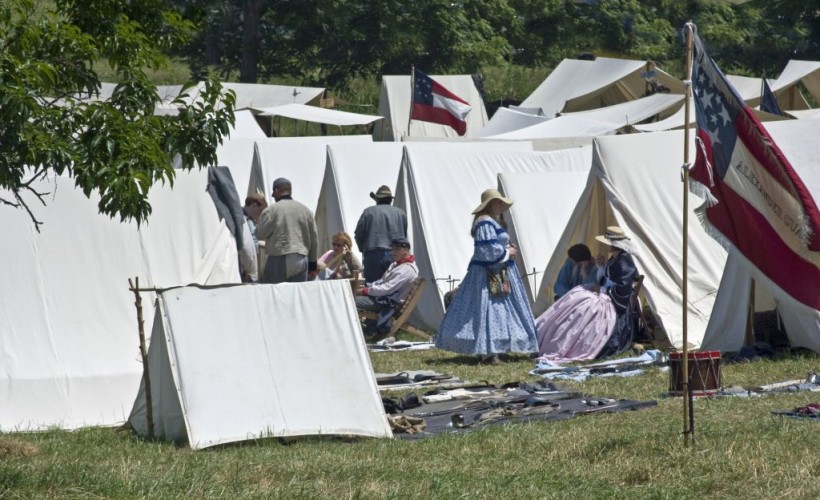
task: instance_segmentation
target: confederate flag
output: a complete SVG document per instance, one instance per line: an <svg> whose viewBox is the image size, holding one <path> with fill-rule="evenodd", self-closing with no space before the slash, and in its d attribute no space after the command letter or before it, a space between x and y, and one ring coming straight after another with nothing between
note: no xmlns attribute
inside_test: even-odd
<svg viewBox="0 0 820 500"><path fill-rule="evenodd" d="M433 79L418 70L413 70L413 95L410 119L451 126L462 137L466 132L466 117L471 110L471 106L464 100L455 95Z"/></svg>
<svg viewBox="0 0 820 500"><path fill-rule="evenodd" d="M721 243L734 246L760 271L794 299L815 309L820 309L820 212L811 194L772 138L713 61L706 55L702 41L693 33L694 41L692 79L697 125L697 146L696 161L691 173L690 189L708 201L697 211L706 229Z"/></svg>

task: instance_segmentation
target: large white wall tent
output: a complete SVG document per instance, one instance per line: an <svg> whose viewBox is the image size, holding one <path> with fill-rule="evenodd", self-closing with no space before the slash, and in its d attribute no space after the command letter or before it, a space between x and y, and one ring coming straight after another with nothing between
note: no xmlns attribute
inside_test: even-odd
<svg viewBox="0 0 820 500"><path fill-rule="evenodd" d="M644 294L649 304L661 322L671 342L677 347L682 347L682 289L681 278L683 185L680 179L684 145L683 132L674 131L650 134L626 135L596 138L593 142L593 161L587 185L570 219L544 274L534 310L538 315L552 303L552 285L565 258L565 249L575 243L586 243L596 255L601 247L593 238L602 233L607 225L619 225L626 231L637 248L635 259L640 273L645 275ZM688 338L693 347L700 344L708 321L727 255L718 243L705 233L693 211L702 201L687 192L691 211L688 226L689 241ZM694 156L694 134L691 134L690 152Z"/></svg>
<svg viewBox="0 0 820 500"><path fill-rule="evenodd" d="M555 251L565 254L566 249L555 248L586 185L592 160L592 147L585 147L572 150L572 161L557 165L551 171L532 173L503 173L498 176L499 191L504 195L516 200L509 212L508 224L511 237L518 247L517 262L522 273L530 274L525 280L525 287L530 297L530 301L534 301L539 289L537 285L542 279L545 266Z"/></svg>
<svg viewBox="0 0 820 500"><path fill-rule="evenodd" d="M395 203L407 211L410 222L410 237L421 276L434 281L435 286L428 286L417 306L414 321L427 327L437 329L444 312L442 296L449 288L447 278L461 280L465 274L473 252L473 243L470 236L471 212L479 202L481 193L487 189L497 187L499 173L542 172L552 170L568 170L585 168L583 154L580 150L567 150L544 153L504 150L480 150L478 146L499 145L491 143L455 144L440 145L407 143L405 149ZM522 143L511 143L505 147L518 146Z"/></svg>
<svg viewBox="0 0 820 500"><path fill-rule="evenodd" d="M358 142L372 142L372 137L365 135L354 135L350 136L321 136L270 138L256 142L249 188L248 193L257 192L264 194L269 202L273 202L271 193L273 180L280 177L288 178L293 183L293 198L302 203L315 212L324 175L327 159L326 147L330 144Z"/></svg>
<svg viewBox="0 0 820 500"><path fill-rule="evenodd" d="M397 181L403 153L403 144L393 142L368 143L332 144L327 147L327 163L321 190L315 215L317 224L320 253L330 248L332 234L342 231L347 232L352 238L358 221L364 209L376 202L368 195L382 185L387 185L395 195ZM359 252L354 243L353 252Z"/></svg>
<svg viewBox="0 0 820 500"><path fill-rule="evenodd" d="M349 283L338 280L295 284L236 286L211 288L185 287L163 292L158 299L148 362L151 386L154 435L163 439L188 442L193 449L252 439L318 434L392 437L366 349ZM148 433L146 388L142 384L128 421L139 435Z"/></svg>
<svg viewBox="0 0 820 500"><path fill-rule="evenodd" d="M545 116L552 116L560 112L571 112L588 110L612 105L641 98L646 95L649 88L648 77L667 88L670 93L683 94L684 90L682 82L647 62L607 58L598 58L594 61L564 60L530 96L522 102L521 107L541 108Z"/></svg>
<svg viewBox="0 0 820 500"><path fill-rule="evenodd" d="M792 347L804 347L820 352L820 311L811 308L793 299L758 270L736 250L731 249L725 272L722 278L715 303L715 311L709 323L703 342L703 348L731 351L739 350L745 339L747 312L752 282L754 286L757 312L776 308ZM816 201L820 200L820 120L795 120L764 124Z"/></svg>
<svg viewBox="0 0 820 500"><path fill-rule="evenodd" d="M412 121L408 132L408 122L410 114L412 84L409 75L390 76L386 74L382 79L379 101L379 115L385 117L381 124L376 125L373 132L373 139L379 141L400 141L405 136L438 137L457 137L457 133L450 127L428 122ZM431 77L450 91L470 104L473 108L467 117L467 137L474 135L487 124L488 119L483 100L470 75L431 75Z"/></svg>
<svg viewBox="0 0 820 500"><path fill-rule="evenodd" d="M74 180L60 176L40 183L35 188L48 193L46 207L32 205L36 215L43 223L38 234L25 211L0 205L0 225L9 236L0 247L3 280L0 284L0 427L3 431L34 430L57 427L70 429L90 425L110 425L124 422L139 385L142 369L139 359L136 314L133 295L128 288L128 278L139 277L141 287L167 287L191 283L214 284L239 282L236 245L226 226L221 222L207 191L207 170L186 172L178 171L174 186L154 186L150 198L154 213L138 230L136 223L123 223L98 214L96 193L89 200L74 185ZM147 306L146 321L149 329L154 312ZM151 294L144 294L145 303L151 305Z"/></svg>

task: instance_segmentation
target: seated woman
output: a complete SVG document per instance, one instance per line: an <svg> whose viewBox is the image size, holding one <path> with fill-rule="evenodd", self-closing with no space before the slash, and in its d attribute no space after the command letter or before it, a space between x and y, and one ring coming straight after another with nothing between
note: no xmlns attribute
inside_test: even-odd
<svg viewBox="0 0 820 500"><path fill-rule="evenodd" d="M617 355L630 347L636 327L635 320L629 306L633 282L638 273L631 255L633 246L622 229L616 226L610 226L604 235L597 236L596 240L609 246L610 258L605 265L600 285L586 285L573 288L535 320L540 357L553 362L580 361Z"/></svg>
<svg viewBox="0 0 820 500"><path fill-rule="evenodd" d="M574 287L584 284L595 284L598 280L594 261L590 249L585 245L580 243L571 246L567 253L568 257L565 262L559 273L553 288L555 301L562 297Z"/></svg>
<svg viewBox="0 0 820 500"><path fill-rule="evenodd" d="M352 277L354 272L362 273L362 264L358 257L351 252L352 242L351 238L346 232L340 232L333 235L332 240L332 249L328 251L319 258L317 262L317 267L319 272L317 276L319 280L340 279L348 279Z"/></svg>

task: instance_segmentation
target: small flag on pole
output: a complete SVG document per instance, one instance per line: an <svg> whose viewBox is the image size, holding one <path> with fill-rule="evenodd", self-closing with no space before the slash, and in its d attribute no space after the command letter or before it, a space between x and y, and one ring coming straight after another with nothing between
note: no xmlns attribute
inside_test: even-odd
<svg viewBox="0 0 820 500"><path fill-rule="evenodd" d="M697 126L697 148L695 164L691 171L690 190L708 201L697 210L701 221L708 232L725 245L734 246L761 272L795 300L815 309L820 309L820 294L817 287L820 282L820 212L812 195L767 131L705 51L703 43L695 32L694 37L692 78Z"/></svg>
<svg viewBox="0 0 820 500"><path fill-rule="evenodd" d="M760 110L770 113L783 116L784 114L778 103L774 94L768 84L767 80L763 77L763 88L760 106Z"/></svg>
<svg viewBox="0 0 820 500"><path fill-rule="evenodd" d="M413 95L410 119L435 123L450 126L461 136L465 135L467 126L466 119L471 110L471 106L463 99L457 96L421 71L413 70Z"/></svg>

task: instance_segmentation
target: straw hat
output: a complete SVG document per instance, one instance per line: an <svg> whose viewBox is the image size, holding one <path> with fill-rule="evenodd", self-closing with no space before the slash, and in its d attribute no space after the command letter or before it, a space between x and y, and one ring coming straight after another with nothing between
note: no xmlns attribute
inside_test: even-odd
<svg viewBox="0 0 820 500"><path fill-rule="evenodd" d="M375 200L378 200L388 198L393 198L392 191L387 185L383 185L378 188L376 192L371 192L370 197Z"/></svg>
<svg viewBox="0 0 820 500"><path fill-rule="evenodd" d="M514 201L512 199L503 197L497 189L486 189L481 195L481 204L477 208L472 211L472 214L476 214L484 210L491 201L495 199L499 199L507 205L509 206L513 204Z"/></svg>
<svg viewBox="0 0 820 500"><path fill-rule="evenodd" d="M599 235L595 237L596 240L607 245L618 247L629 239L621 228L617 226L608 226L604 235Z"/></svg>

